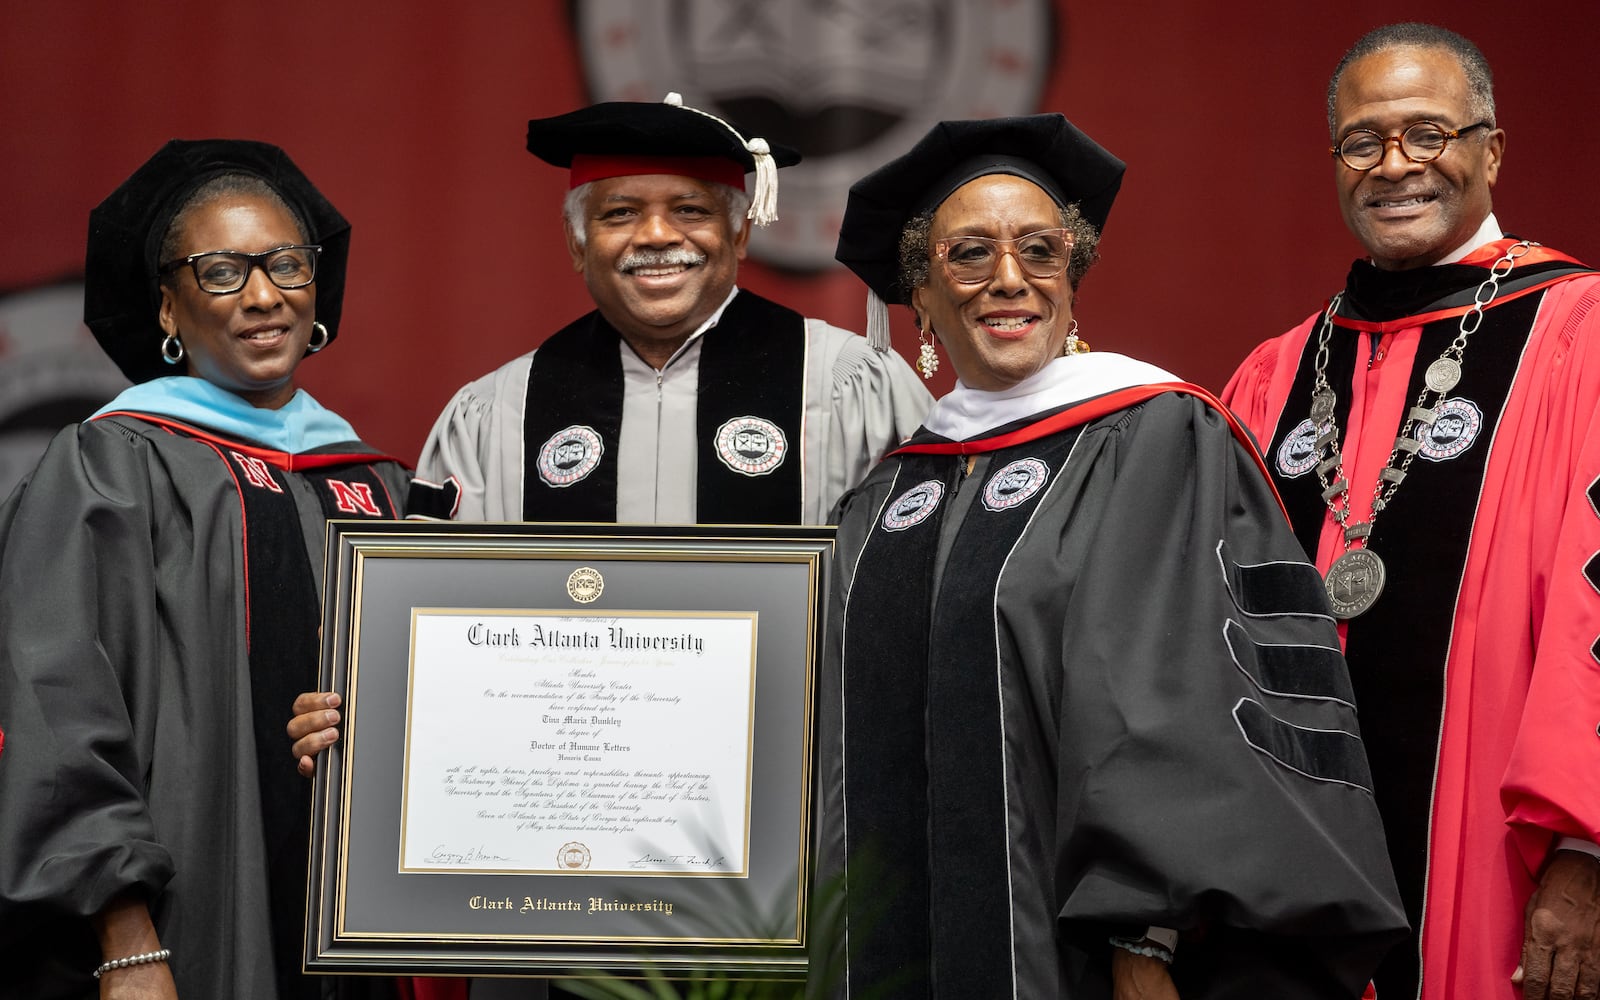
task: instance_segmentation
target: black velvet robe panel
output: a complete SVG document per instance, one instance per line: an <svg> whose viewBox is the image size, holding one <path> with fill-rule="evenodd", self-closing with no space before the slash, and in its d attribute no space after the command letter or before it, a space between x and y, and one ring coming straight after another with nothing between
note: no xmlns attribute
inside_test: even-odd
<svg viewBox="0 0 1600 1000"><path fill-rule="evenodd" d="M909 997L1107 997L1111 935L1140 935L1150 924L1183 931L1173 971L1184 999L1355 997L1405 923L1388 863L1346 672L1324 596L1260 470L1217 412L1195 398L1171 392L1079 427L975 457L908 454L887 459L841 504L839 569L819 704L819 883L826 894L845 884L845 940L818 962L840 994ZM912 525L929 492L943 491L934 510Z"/></svg>

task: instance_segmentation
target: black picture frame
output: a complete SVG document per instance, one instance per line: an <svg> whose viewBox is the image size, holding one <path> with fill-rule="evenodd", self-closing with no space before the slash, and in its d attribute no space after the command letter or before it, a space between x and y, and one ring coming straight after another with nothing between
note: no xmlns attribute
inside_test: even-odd
<svg viewBox="0 0 1600 1000"><path fill-rule="evenodd" d="M731 978L797 980L805 977L812 835L813 703L825 625L833 527L790 527L331 521L327 546L320 687L343 697L341 740L320 757L314 787L305 961L310 972L421 975L534 976L722 973ZM413 611L420 608L571 610L581 606L592 612L752 613L758 618L749 755L747 869L734 876L706 878L687 873L404 871L400 862L403 772L407 755ZM716 720L700 719L684 728L686 741L716 726ZM594 577L600 575L604 589L592 597L583 589Z"/></svg>

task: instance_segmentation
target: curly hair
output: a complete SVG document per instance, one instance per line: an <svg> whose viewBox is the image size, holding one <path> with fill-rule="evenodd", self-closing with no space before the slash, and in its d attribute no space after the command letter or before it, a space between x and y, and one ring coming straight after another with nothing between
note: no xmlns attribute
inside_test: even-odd
<svg viewBox="0 0 1600 1000"><path fill-rule="evenodd" d="M913 291L925 285L930 277L932 255L931 235L933 215L930 211L912 218L903 229L899 244L899 274L902 293L908 299ZM1080 281L1098 257L1099 231L1081 215L1077 203L1060 208L1060 225L1073 235L1073 244L1066 273L1070 285L1075 292Z"/></svg>

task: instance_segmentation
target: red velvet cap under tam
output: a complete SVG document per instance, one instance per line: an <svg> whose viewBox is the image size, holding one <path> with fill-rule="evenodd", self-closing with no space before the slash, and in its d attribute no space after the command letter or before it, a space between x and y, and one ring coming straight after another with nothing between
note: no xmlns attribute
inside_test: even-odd
<svg viewBox="0 0 1600 1000"><path fill-rule="evenodd" d="M743 189L745 169L733 160L718 156L640 156L577 154L572 157L569 187L576 188L593 181L622 176L661 174L689 177L704 181L720 183L738 189Z"/></svg>

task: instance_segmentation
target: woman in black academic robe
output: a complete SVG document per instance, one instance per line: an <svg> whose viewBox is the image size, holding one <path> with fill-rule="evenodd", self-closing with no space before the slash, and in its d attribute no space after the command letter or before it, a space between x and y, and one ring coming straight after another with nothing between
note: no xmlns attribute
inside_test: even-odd
<svg viewBox="0 0 1600 1000"><path fill-rule="evenodd" d="M5 942L0 996L36 999L134 996L268 1000L334 995L336 985L301 975L309 795L283 735L296 693L316 687L321 556L328 517L395 517L406 470L361 442L348 424L297 387L295 370L337 334L350 227L279 149L258 142L170 142L90 215L85 321L134 384L88 421L59 432L36 469L0 508L0 940ZM338 995L393 995L389 982L353 979Z"/></svg>
<svg viewBox="0 0 1600 1000"><path fill-rule="evenodd" d="M837 572L819 706L820 891L842 894L843 934L821 947L813 981L820 993L900 997L1355 997L1403 925L1337 637L1316 572L1306 564L1247 438L1209 394L1141 361L1087 349L1073 314L1074 296L1120 181L1122 165L1058 114L946 124L852 189L839 254L882 299L910 304L925 342L924 367L942 344L959 380L918 431L841 502Z"/></svg>

